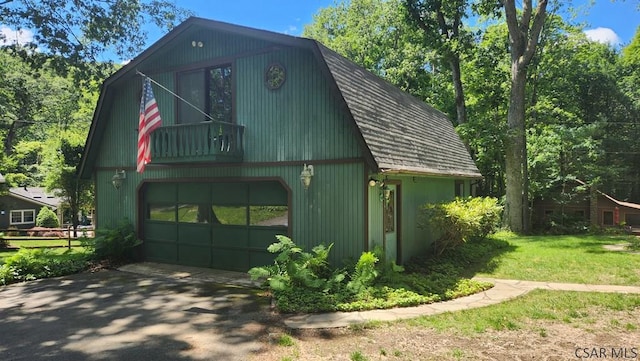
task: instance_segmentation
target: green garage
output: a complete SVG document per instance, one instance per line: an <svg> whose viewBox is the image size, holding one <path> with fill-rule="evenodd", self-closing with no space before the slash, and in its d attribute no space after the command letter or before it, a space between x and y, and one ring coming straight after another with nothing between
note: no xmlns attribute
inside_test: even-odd
<svg viewBox="0 0 640 361"><path fill-rule="evenodd" d="M277 180L262 181L184 182L155 182L145 183L141 190L144 213L143 222L144 253L147 261L159 262L238 271L246 271L252 267L268 264L273 261L273 255L267 252L266 248L276 240L275 235L289 235L289 190Z"/></svg>

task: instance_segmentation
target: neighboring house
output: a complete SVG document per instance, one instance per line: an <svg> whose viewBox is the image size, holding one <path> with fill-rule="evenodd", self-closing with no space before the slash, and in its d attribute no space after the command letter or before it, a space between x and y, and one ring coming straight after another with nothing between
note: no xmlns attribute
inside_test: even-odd
<svg viewBox="0 0 640 361"><path fill-rule="evenodd" d="M274 256L265 251L278 234L288 235L307 251L319 243L334 243L330 258L336 265L378 245L384 247L388 259L401 263L427 250L432 232L418 230L416 219L419 205L469 195L472 180L482 177L446 115L397 88L313 40L191 17L118 71L104 82L79 170L81 177L94 179L96 195L95 227L113 227L125 217L134 224L143 243L145 260L244 271L253 266L271 263ZM143 77L136 72L140 71L212 117L213 121L157 85L153 86L163 125L151 135L152 159L143 174L136 173L138 115Z"/></svg>
<svg viewBox="0 0 640 361"><path fill-rule="evenodd" d="M58 214L59 221L61 219L61 200L53 195L47 193L44 188L36 187L22 187L18 188L10 188L7 193L0 195L0 229L16 228L19 229L28 229L34 227L36 222L36 218L41 208L45 206L48 207Z"/></svg>
<svg viewBox="0 0 640 361"><path fill-rule="evenodd" d="M536 199L533 204L534 220L536 225L542 227L552 218L563 215L567 218L602 227L615 226L623 224L635 229L640 228L640 204L620 201L600 191L590 189L583 181L573 180L559 186L552 197Z"/></svg>

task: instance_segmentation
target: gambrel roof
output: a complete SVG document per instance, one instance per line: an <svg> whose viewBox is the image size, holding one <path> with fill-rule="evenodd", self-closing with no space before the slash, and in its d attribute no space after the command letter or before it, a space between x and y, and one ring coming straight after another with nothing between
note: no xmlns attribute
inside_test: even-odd
<svg viewBox="0 0 640 361"><path fill-rule="evenodd" d="M326 76L331 79L331 86L335 94L344 105L372 172L404 173L419 175L453 176L475 178L482 177L468 151L446 115L352 62L314 40L245 27L201 18L192 17L181 24L105 81L94 117L79 170L81 177L89 177L97 152L100 132L104 127L104 120L99 118L100 108L105 104L109 86L124 77L134 75L137 66L157 52L181 34L194 29L223 32L251 37L281 45L307 49L313 53L323 69Z"/></svg>

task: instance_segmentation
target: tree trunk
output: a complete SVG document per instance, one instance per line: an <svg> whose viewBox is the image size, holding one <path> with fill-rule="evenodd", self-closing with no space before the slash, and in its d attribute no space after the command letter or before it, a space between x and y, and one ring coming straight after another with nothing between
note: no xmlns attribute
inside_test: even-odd
<svg viewBox="0 0 640 361"><path fill-rule="evenodd" d="M449 61L452 73L452 79L454 87L454 92L456 108L457 116L457 123L458 125L466 123L467 119L466 112L465 100L462 81L461 78L460 59L457 54L452 54Z"/></svg>
<svg viewBox="0 0 640 361"><path fill-rule="evenodd" d="M525 125L525 89L527 73L527 69L534 55L543 26L546 13L547 0L538 0L537 10L533 12L531 0L523 0L519 20L515 0L500 0L504 7L509 33L509 41L511 57L511 89L509 107L507 116L508 128L506 139L505 175L506 181L506 195L504 219L513 232L528 232L528 223L524 220L528 213L528 176L525 168L527 155Z"/></svg>
<svg viewBox="0 0 640 361"><path fill-rule="evenodd" d="M524 200L526 196L524 192L524 159L526 155L525 122L525 95L526 69L519 69L517 60L512 62L512 75L510 101L507 118L508 118L508 130L506 140L505 174L506 186L505 220L512 231L517 232L521 232L525 231L524 224L524 207L528 205Z"/></svg>

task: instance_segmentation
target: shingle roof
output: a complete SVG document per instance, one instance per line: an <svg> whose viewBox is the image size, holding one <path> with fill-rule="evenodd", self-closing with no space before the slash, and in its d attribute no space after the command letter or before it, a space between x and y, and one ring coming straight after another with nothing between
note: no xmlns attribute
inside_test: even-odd
<svg viewBox="0 0 640 361"><path fill-rule="evenodd" d="M465 146L455 131L451 122L445 114L403 91L319 43L318 45L322 55L356 123L380 170L384 171L482 177Z"/></svg>
<svg viewBox="0 0 640 361"><path fill-rule="evenodd" d="M10 188L9 193L10 195L24 200L42 205L45 205L57 209L61 203L61 199L51 194L47 193L45 189L40 187L18 187L14 188Z"/></svg>

